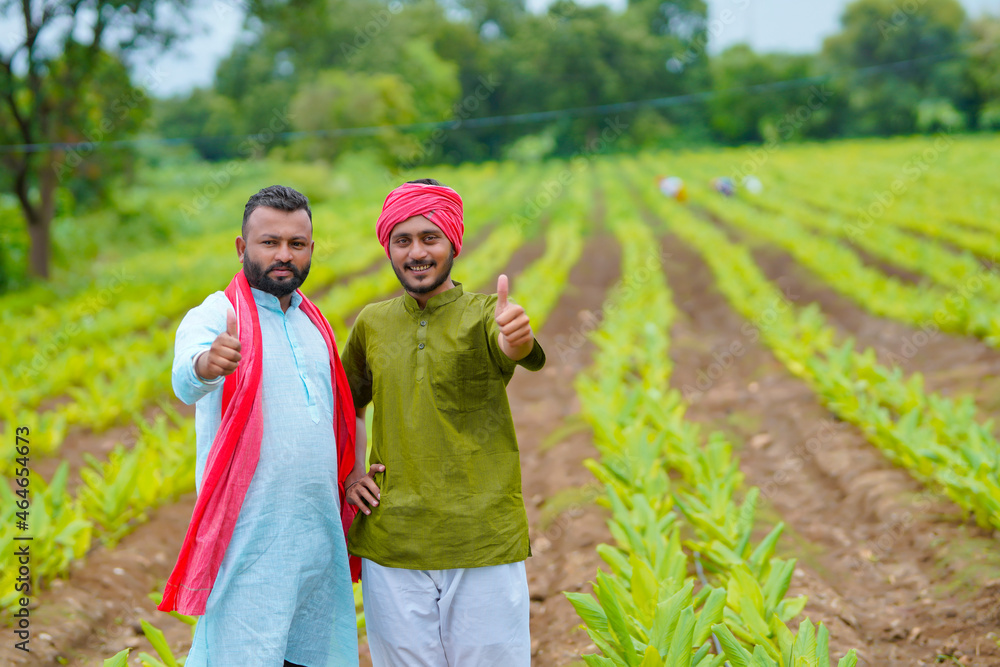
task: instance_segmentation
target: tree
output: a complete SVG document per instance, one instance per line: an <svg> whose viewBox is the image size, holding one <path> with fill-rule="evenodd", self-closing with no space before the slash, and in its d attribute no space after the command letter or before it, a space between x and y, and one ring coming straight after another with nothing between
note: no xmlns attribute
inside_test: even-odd
<svg viewBox="0 0 1000 667"><path fill-rule="evenodd" d="M974 41L970 47L969 75L974 91L978 126L983 129L1000 129L1000 17L985 15L974 22L971 27Z"/></svg>
<svg viewBox="0 0 1000 667"><path fill-rule="evenodd" d="M723 142L736 144L774 139L784 141L803 137L819 122L825 119L827 100L820 86L807 86L765 91L744 90L751 86L798 79L815 75L815 57L811 55L773 54L757 54L746 44L736 44L713 58L710 64L713 80L713 89L718 92L708 105L712 130L716 137Z"/></svg>
<svg viewBox="0 0 1000 667"><path fill-rule="evenodd" d="M18 200L31 240L29 271L39 277L48 278L51 249L50 233L56 205L56 191L82 164L86 147L71 149L57 144L109 140L135 129L138 111L146 106L145 94L133 86L123 65L124 56L138 49L164 47L176 37L175 29L164 24L163 15L170 15L175 26L185 16L190 0L83 0L63 2L1 0L0 19L8 26L17 26L12 50L0 54L0 142L26 146L2 154L5 167L10 171L10 186Z"/></svg>
<svg viewBox="0 0 1000 667"><path fill-rule="evenodd" d="M875 66L881 69L857 72L839 83L840 91L849 98L844 130L849 134L884 134L911 133L918 128L918 109L935 110L932 115L941 116L946 106L955 107L965 93L962 61L957 57L967 40L965 12L957 0L924 0L918 3L899 3L895 0L856 0L846 8L841 19L842 31L824 41L824 54L836 68L859 70Z"/></svg>
<svg viewBox="0 0 1000 667"><path fill-rule="evenodd" d="M616 11L605 5L582 5L569 0L560 0L550 5L545 15L527 17L510 38L495 47L486 72L495 72L502 83L483 109L483 115L547 111L621 103L695 92L707 88L707 54L698 45L705 28L704 4L699 2L653 3L648 1L630 3L626 11ZM610 147L612 134L617 148L634 147L637 142L649 143L650 128L669 129L670 123L694 126L700 122L691 105L660 110L650 108L603 114L562 115L547 127L502 126L482 132L479 137L490 144L493 157L501 157L506 146L528 131L542 131L555 139L556 155L571 155ZM685 56L683 72L669 71L667 62ZM641 139L633 130L645 127Z"/></svg>

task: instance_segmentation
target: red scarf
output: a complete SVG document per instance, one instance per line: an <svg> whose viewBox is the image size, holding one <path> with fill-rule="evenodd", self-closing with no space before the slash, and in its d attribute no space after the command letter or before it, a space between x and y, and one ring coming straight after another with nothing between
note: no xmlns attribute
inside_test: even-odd
<svg viewBox="0 0 1000 667"><path fill-rule="evenodd" d="M175 566L166 584L159 611L175 611L191 615L202 615L236 524L239 512L258 462L263 428L261 384L262 376L262 346L258 312L249 284L241 270L224 290L236 312L242 358L235 372L226 377L223 388L221 424L210 450L193 514ZM354 467L356 417L349 385L339 357L332 329L318 308L299 291L302 298L300 308L318 328L328 348L334 397L333 423L337 447L338 481L342 523L345 535L357 512L357 507L345 503L344 482ZM350 557L352 580L357 581L360 575L360 558Z"/></svg>

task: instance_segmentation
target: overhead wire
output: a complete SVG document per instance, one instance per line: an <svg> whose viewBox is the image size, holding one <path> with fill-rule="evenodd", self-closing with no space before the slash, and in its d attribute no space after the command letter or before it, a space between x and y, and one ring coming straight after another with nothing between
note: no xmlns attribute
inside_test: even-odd
<svg viewBox="0 0 1000 667"><path fill-rule="evenodd" d="M962 55L962 51L930 55L895 62L824 74L716 90L615 103L513 114L414 123L390 124L356 127L290 131L271 133L275 139L327 138L369 136L392 130L400 132L415 132L439 130L449 131L464 128L477 128L534 123L563 118L626 112L648 107L663 108L708 101L720 96L738 94L757 94L813 86L847 74L868 76L883 72L906 69L915 65L945 61ZM235 135L203 135L183 137L151 137L95 141L57 142L0 145L0 154L29 153L57 150L71 150L90 151L101 149L155 145L178 145L200 141L228 141L251 140L259 137L262 133Z"/></svg>

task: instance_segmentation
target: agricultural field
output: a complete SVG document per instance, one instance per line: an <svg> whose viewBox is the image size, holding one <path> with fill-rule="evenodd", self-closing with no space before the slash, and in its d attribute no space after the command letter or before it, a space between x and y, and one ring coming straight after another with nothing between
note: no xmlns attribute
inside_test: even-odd
<svg viewBox="0 0 1000 667"><path fill-rule="evenodd" d="M1000 408L1000 187L995 175L1000 136L943 136L629 156L585 156L540 164L494 163L420 170L455 188L465 198L466 244L452 275L472 291L493 291L499 272L510 276L511 297L526 307L549 361L541 373L517 373L508 389L517 429L533 554L528 561L534 665L573 665L932 665L1000 665L1000 432L991 418ZM183 220L194 230L165 245L106 249L87 275L69 275L0 298L2 445L0 622L17 627L15 538L31 535L30 654L0 645L0 664L92 665L132 647L129 665L169 663L163 653L186 654L191 625L155 610L154 598L171 570L194 504L194 411L173 398L169 382L174 331L186 311L226 284L238 266L233 245L247 196L273 182L297 187L312 199L316 250L305 291L327 315L341 343L362 305L398 294L399 285L373 232L382 199L393 184L375 171L262 161L210 190L211 167L146 173L128 196L136 222ZM686 198L678 202L657 188L662 174L684 179ZM720 176L735 176L736 193L726 197L711 186ZM764 185L756 195L741 186L744 175ZM16 482L29 467L27 492Z"/></svg>

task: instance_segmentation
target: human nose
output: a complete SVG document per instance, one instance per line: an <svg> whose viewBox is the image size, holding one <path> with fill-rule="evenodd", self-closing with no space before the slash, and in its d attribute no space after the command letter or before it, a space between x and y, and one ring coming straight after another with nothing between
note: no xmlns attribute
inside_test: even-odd
<svg viewBox="0 0 1000 667"><path fill-rule="evenodd" d="M418 241L416 241L410 245L410 256L413 260L426 258L428 254L426 246Z"/></svg>
<svg viewBox="0 0 1000 667"><path fill-rule="evenodd" d="M293 254L289 245L287 244L279 244L277 250L274 260L286 263L291 261L293 258Z"/></svg>

